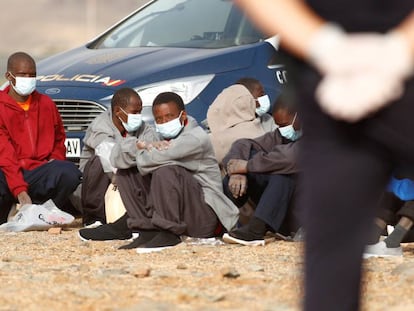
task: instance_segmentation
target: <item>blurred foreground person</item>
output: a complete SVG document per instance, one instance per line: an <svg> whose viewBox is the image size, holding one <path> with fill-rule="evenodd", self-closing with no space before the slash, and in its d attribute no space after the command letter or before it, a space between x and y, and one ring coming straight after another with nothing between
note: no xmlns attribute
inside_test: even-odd
<svg viewBox="0 0 414 311"><path fill-rule="evenodd" d="M306 234L305 255L305 290L304 309L309 311L356 310L360 308L360 288L362 255L369 231L369 225L375 217L377 200L388 182L393 166L401 161L413 165L414 158L413 123L414 82L412 78L414 58L414 2L410 0L340 0L336 1L318 0L303 1L297 0L235 0L261 29L270 35L280 34L282 46L303 61L300 70L300 80L297 86L304 132L301 148L301 168L304 172L301 187L300 204L304 213L304 226Z"/></svg>
<svg viewBox="0 0 414 311"><path fill-rule="evenodd" d="M23 52L18 52L11 55L8 60L5 78L9 81L9 85L4 91L0 91L0 223L6 222L8 214L13 203L28 204L40 204L52 199L58 208L72 212L73 208L70 204L69 197L81 181L81 173L73 162L66 161L65 132L61 118L55 104L48 96L36 92L36 64L31 56Z"/></svg>

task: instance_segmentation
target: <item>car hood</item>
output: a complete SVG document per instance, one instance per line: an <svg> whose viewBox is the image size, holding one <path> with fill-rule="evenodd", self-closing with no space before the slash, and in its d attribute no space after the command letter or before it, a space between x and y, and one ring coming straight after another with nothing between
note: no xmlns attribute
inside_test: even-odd
<svg viewBox="0 0 414 311"><path fill-rule="evenodd" d="M39 62L37 66L39 87L74 87L115 88L120 86L135 87L165 80L173 79L179 77L225 72L244 68L250 66L254 57L256 45L265 43L258 43L251 45L218 49L207 49L148 47L139 48L107 49L90 49L85 46L47 58Z"/></svg>

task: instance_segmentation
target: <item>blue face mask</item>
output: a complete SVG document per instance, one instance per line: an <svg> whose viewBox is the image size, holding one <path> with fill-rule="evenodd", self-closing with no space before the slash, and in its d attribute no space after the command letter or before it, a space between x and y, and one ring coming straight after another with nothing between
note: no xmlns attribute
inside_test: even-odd
<svg viewBox="0 0 414 311"><path fill-rule="evenodd" d="M286 126L280 127L278 129L282 136L292 141L295 141L300 138L301 134L302 134L301 131L296 131L293 126L294 122L295 122L296 116L298 114L295 114L294 118L291 124Z"/></svg>
<svg viewBox="0 0 414 311"><path fill-rule="evenodd" d="M127 132L133 132L137 130L142 124L142 115L140 114L130 114L126 112L120 107L120 108L127 116L127 123L123 122L122 119L118 118L122 121L123 126Z"/></svg>
<svg viewBox="0 0 414 311"><path fill-rule="evenodd" d="M270 100L268 95L263 95L265 96L258 97L257 100L259 104L259 107L256 108L256 113L258 116L262 116L268 112L270 108Z"/></svg>
<svg viewBox="0 0 414 311"><path fill-rule="evenodd" d="M180 119L182 114L182 110L178 117L172 120L162 124L159 124L155 123L155 127L157 132L160 133L161 136L166 139L175 138L180 133L184 126L184 125L181 124L181 120Z"/></svg>
<svg viewBox="0 0 414 311"><path fill-rule="evenodd" d="M29 95L35 90L36 86L36 77L16 77L10 72L9 72L12 77L15 78L15 86L10 80L10 84L17 94L21 95L22 96L27 96Z"/></svg>

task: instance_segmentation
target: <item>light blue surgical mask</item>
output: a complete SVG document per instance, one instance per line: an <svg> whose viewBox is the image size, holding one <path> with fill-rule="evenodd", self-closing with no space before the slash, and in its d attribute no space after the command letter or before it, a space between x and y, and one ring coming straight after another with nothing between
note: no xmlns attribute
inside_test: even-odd
<svg viewBox="0 0 414 311"><path fill-rule="evenodd" d="M127 123L123 122L121 118L119 118L121 121L123 126L127 132L133 132L137 130L142 124L142 115L140 114L132 114L125 112L120 106L120 108L127 116Z"/></svg>
<svg viewBox="0 0 414 311"><path fill-rule="evenodd" d="M180 117L181 119L182 112L183 111L181 111L178 117L165 123L161 124L159 124L155 123L155 126L156 130L162 137L167 139L174 138L180 133L184 126L181 122Z"/></svg>
<svg viewBox="0 0 414 311"><path fill-rule="evenodd" d="M294 123L296 119L297 113L295 113L295 115L291 124L286 126L280 127L278 129L282 136L292 141L295 141L300 138L300 137L302 133L301 131L296 131L293 126Z"/></svg>
<svg viewBox="0 0 414 311"><path fill-rule="evenodd" d="M263 95L265 96L258 97L257 100L259 104L259 107L256 108L256 114L259 116L261 116L265 114L269 111L270 107L270 100L268 95Z"/></svg>
<svg viewBox="0 0 414 311"><path fill-rule="evenodd" d="M36 86L36 77L16 77L10 72L9 72L11 76L15 79L15 86L10 80L10 84L17 94L21 95L22 96L27 96L29 95L35 90Z"/></svg>

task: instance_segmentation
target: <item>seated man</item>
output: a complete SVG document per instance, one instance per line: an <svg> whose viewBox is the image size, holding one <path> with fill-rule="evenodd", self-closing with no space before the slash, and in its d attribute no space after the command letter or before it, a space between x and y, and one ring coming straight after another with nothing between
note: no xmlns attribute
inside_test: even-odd
<svg viewBox="0 0 414 311"><path fill-rule="evenodd" d="M216 157L221 166L223 158L227 153L232 143L238 139L243 138L255 138L273 130L276 128L275 122L270 114L266 113L270 107L269 97L265 95L263 87L258 80L250 78L243 78L236 83L223 90L216 98L210 106L207 112L207 121L210 132L210 137L215 151Z"/></svg>
<svg viewBox="0 0 414 311"><path fill-rule="evenodd" d="M40 94L35 90L36 84L36 65L32 57L22 52L18 52L11 55L8 60L5 78L9 81L9 85L4 91L0 91L0 224L6 222L13 203L28 204L40 204L52 198L56 206L62 210L73 211L68 198L80 183L82 175L74 163L66 161L65 132L61 118L55 104L48 96Z"/></svg>
<svg viewBox="0 0 414 311"><path fill-rule="evenodd" d="M230 243L237 243L245 245L264 245L264 235L269 229L277 233L285 218L295 187L296 173L298 172L297 163L298 142L296 142L299 136L299 123L296 118L296 113L280 102L275 113L276 122L280 127L272 132L267 133L255 139L240 139L233 143L229 152L222 161L227 173L223 181L225 194L239 207L243 206L249 198L257 205L251 218L244 226L234 229L222 237L224 241Z"/></svg>
<svg viewBox="0 0 414 311"><path fill-rule="evenodd" d="M115 92L111 102L111 109L104 112L94 119L86 131L80 163L80 168L83 173L83 179L81 197L83 221L84 225L97 225L106 223L104 195L111 182L115 183L114 176L116 170L110 163L110 154L111 150L116 143L122 143L125 148L130 148L131 152L137 154L136 142L139 140L150 141L159 140L158 135L153 128L142 121L141 110L142 112L142 102L140 97L135 90L128 88L122 88ZM136 163L132 162L129 167L136 166Z"/></svg>
<svg viewBox="0 0 414 311"><path fill-rule="evenodd" d="M236 86L238 84L245 86L249 91L255 100L256 107L255 111L256 117L260 119L260 122L265 132L269 132L274 130L277 126L272 115L270 113L271 107L270 98L266 93L264 88L261 82L257 79L248 77L245 77L240 79L236 82Z"/></svg>
<svg viewBox="0 0 414 311"><path fill-rule="evenodd" d="M398 178L393 177L390 182L387 191L384 192L380 199L379 215L375 220L374 227L364 252L364 258L375 257L400 257L404 255L400 244L408 234L409 230L413 227L414 221L414 181L407 178ZM386 237L383 241L379 241L380 236L385 229L387 225L395 225L394 229L390 235ZM398 220L394 219L398 216Z"/></svg>
<svg viewBox="0 0 414 311"><path fill-rule="evenodd" d="M103 225L93 229L81 229L79 233L82 239L87 240L127 239L133 236L133 232L139 233L138 237L129 244L120 248L124 249L139 248L144 252L162 249L180 243L180 236L185 235L193 237L211 237L218 233L218 229L222 225L228 230L232 229L238 218L238 209L223 193L220 172L208 134L200 127L194 119L186 114L184 103L179 95L171 92L166 92L158 95L154 100L152 109L154 117L156 129L165 140L161 142L154 143L142 141L137 144L138 151L136 158L137 167L117 170L117 183L128 215L111 224ZM117 158L119 149L113 149L111 157L114 166L120 167Z"/></svg>

